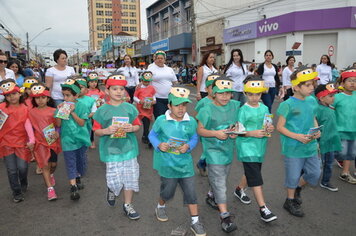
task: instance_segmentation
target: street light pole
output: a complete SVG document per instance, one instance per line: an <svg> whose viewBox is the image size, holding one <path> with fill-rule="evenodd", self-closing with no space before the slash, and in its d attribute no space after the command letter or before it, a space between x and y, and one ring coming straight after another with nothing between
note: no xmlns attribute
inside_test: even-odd
<svg viewBox="0 0 356 236"><path fill-rule="evenodd" d="M39 32L33 39L29 41L29 36L27 31L26 33L26 37L27 53L27 61L31 60L30 59L29 51L30 49L30 43L35 39L41 34L46 31L51 29L53 28L49 27Z"/></svg>

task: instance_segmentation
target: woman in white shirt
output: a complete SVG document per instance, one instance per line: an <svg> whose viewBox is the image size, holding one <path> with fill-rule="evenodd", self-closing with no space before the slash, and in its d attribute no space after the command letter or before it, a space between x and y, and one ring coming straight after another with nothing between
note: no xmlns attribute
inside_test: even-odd
<svg viewBox="0 0 356 236"><path fill-rule="evenodd" d="M282 80L285 96L283 97L284 101L288 99L289 97L293 96L293 92L292 87L290 76L294 71L295 58L294 56L290 56L286 59L286 63L287 65L284 69L282 73Z"/></svg>
<svg viewBox="0 0 356 236"><path fill-rule="evenodd" d="M320 84L326 84L330 82L332 82L332 71L330 59L328 55L322 55L320 60L320 64L317 66L316 70L318 73L318 77L320 78L319 83Z"/></svg>
<svg viewBox="0 0 356 236"><path fill-rule="evenodd" d="M233 88L234 90L233 95L233 99L240 101L242 107L246 100L243 91L243 82L246 77L248 74L247 66L244 63L243 55L241 50L239 49L233 49L231 52L231 56L229 61L225 68L225 69L224 73L233 80Z"/></svg>
<svg viewBox="0 0 356 236"><path fill-rule="evenodd" d="M46 70L45 81L46 85L49 89L50 87L51 97L54 99L56 106L63 102L64 101L60 84L63 84L68 77L74 75L75 73L74 68L69 66L67 66L67 52L61 49L57 49L54 53L53 55L54 61L58 64Z"/></svg>
<svg viewBox="0 0 356 236"><path fill-rule="evenodd" d="M203 98L208 95L205 85L206 78L211 74L219 72L217 71L215 64L215 55L213 52L209 52L204 55L200 64L200 66L197 73L197 100L199 100Z"/></svg>
<svg viewBox="0 0 356 236"><path fill-rule="evenodd" d="M16 81L16 77L14 72L11 70L6 68L8 61L6 54L2 52L0 52L0 81L7 79L14 79L12 80ZM4 96L2 95L0 95L0 101L1 103L4 99Z"/></svg>
<svg viewBox="0 0 356 236"><path fill-rule="evenodd" d="M128 93L129 94L131 103L133 102L134 93L137 85L139 84L139 77L137 68L134 65L132 59L130 55L125 55L124 58L124 63L122 67L117 70L117 72L119 72L126 76L125 77L127 81L127 85L125 88Z"/></svg>
<svg viewBox="0 0 356 236"><path fill-rule="evenodd" d="M156 96L156 103L153 108L155 108L153 112L156 120L158 116L165 114L168 109L168 95L172 86L177 84L177 79L175 74L172 68L165 65L166 54L163 50L158 50L154 55L154 63L150 64L147 70L152 72L153 76L152 85L156 91L155 98Z"/></svg>

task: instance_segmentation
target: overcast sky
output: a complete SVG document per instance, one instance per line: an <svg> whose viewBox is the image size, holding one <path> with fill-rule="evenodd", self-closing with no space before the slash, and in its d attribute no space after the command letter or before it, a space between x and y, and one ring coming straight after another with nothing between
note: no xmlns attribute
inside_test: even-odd
<svg viewBox="0 0 356 236"><path fill-rule="evenodd" d="M44 32L33 41L31 43L31 49L38 45L38 51L43 52L52 53L55 49L60 48L66 49L68 54L73 54L77 47L81 51L87 50L88 43L83 41L88 40L89 36L88 23L87 0L0 0L0 22L7 28L11 30L14 34L22 39L23 45L26 45L26 32L28 32L30 40L43 30L49 27L53 29ZM141 23L142 37L147 38L147 29L145 8L157 0L141 0ZM76 42L82 45L80 47ZM49 43L49 46L43 47ZM3 35L4 32L0 31Z"/></svg>

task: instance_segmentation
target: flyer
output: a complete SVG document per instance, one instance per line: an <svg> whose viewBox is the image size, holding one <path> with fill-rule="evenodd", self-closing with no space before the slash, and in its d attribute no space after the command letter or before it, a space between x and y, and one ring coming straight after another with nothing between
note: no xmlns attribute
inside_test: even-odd
<svg viewBox="0 0 356 236"><path fill-rule="evenodd" d="M125 124L128 124L129 122L129 117L112 117L112 125L114 125L118 126L118 131L117 129L116 133L115 133L111 135L111 138L126 138L126 133L123 128Z"/></svg>

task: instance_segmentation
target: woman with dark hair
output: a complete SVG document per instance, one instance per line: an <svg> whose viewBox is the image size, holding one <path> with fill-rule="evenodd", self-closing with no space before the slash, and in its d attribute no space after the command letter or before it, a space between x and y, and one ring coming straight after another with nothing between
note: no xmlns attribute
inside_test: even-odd
<svg viewBox="0 0 356 236"><path fill-rule="evenodd" d="M68 77L75 74L74 68L72 67L67 66L67 52L61 49L57 49L54 53L53 56L54 60L57 64L46 71L45 77L45 81L46 85L50 90L51 96L54 99L56 106L64 101L63 99L62 90L60 84L63 84L67 78Z"/></svg>
<svg viewBox="0 0 356 236"><path fill-rule="evenodd" d="M292 87L290 76L294 71L295 57L293 56L288 56L288 59L287 57L286 62L287 66L283 69L282 76L283 87L285 95L282 99L286 100L290 97L293 96L293 92Z"/></svg>
<svg viewBox="0 0 356 236"><path fill-rule="evenodd" d="M7 65L7 68L12 70L14 72L16 79L16 83L20 88L23 85L25 76L24 75L23 70L19 61L17 60L11 60L13 61L9 61Z"/></svg>
<svg viewBox="0 0 356 236"><path fill-rule="evenodd" d="M319 83L320 84L326 84L330 82L332 82L332 71L330 59L328 55L322 55L320 60L320 64L317 66L316 71L317 73L318 71L318 77L320 78Z"/></svg>
<svg viewBox="0 0 356 236"><path fill-rule="evenodd" d="M244 62L242 51L239 49L234 49L231 51L231 55L230 59L225 68L224 73L233 80L233 88L234 90L233 95L233 99L241 102L241 107L245 102L245 97L243 91L243 82L246 77L248 74L247 66Z"/></svg>
<svg viewBox="0 0 356 236"><path fill-rule="evenodd" d="M270 50L266 50L264 54L265 62L260 64L257 70L257 74L261 76L265 82L265 86L269 88L267 93L263 94L262 96L262 100L265 105L269 108L269 112L271 112L273 103L278 90L280 85L280 81L278 73L278 69L277 65L273 64L272 61L274 57L273 52ZM279 93L283 94L283 90Z"/></svg>
<svg viewBox="0 0 356 236"><path fill-rule="evenodd" d="M15 75L13 71L7 68L6 67L8 60L6 54L4 53L0 50L0 82L6 79L14 79L12 80L16 81L16 79ZM4 100L4 96L0 94L0 103Z"/></svg>
<svg viewBox="0 0 356 236"><path fill-rule="evenodd" d="M211 52L207 52L203 57L201 61L200 66L197 73L197 100L199 100L207 96L208 94L206 90L205 84L206 78L211 74L219 72L216 68L215 63L215 53Z"/></svg>
<svg viewBox="0 0 356 236"><path fill-rule="evenodd" d="M130 97L130 101L132 104L136 86L139 84L139 77L138 72L131 57L131 56L126 54L123 59L124 59L124 62L122 66L116 71L118 72L124 75L125 75L126 80L127 82L127 86L126 84L125 88L128 93Z"/></svg>

